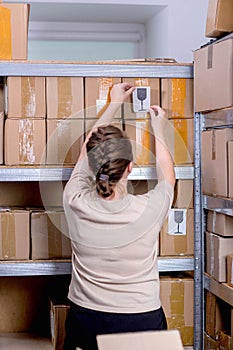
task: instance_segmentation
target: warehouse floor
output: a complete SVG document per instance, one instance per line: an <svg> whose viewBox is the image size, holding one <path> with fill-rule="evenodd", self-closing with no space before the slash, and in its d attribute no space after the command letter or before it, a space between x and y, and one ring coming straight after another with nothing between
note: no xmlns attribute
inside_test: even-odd
<svg viewBox="0 0 233 350"><path fill-rule="evenodd" d="M53 350L54 348L49 338L39 338L27 333L1 333L0 336L0 349L15 350Z"/></svg>

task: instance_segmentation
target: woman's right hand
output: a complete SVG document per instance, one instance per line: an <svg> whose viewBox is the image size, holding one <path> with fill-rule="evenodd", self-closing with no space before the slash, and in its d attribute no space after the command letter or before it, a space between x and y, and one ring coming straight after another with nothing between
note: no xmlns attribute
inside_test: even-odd
<svg viewBox="0 0 233 350"><path fill-rule="evenodd" d="M110 92L111 102L116 103L124 103L130 95L131 95L135 88L127 82L122 83L114 84Z"/></svg>

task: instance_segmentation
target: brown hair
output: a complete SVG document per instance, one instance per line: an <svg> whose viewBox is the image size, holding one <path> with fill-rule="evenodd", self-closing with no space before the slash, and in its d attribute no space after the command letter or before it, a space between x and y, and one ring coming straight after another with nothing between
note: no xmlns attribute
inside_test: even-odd
<svg viewBox="0 0 233 350"><path fill-rule="evenodd" d="M125 132L112 125L98 127L97 131L93 132L86 145L89 165L96 177L96 188L97 192L101 197L106 198L110 196L114 192L114 188L116 184L121 178L128 164L133 160L132 145Z"/></svg>

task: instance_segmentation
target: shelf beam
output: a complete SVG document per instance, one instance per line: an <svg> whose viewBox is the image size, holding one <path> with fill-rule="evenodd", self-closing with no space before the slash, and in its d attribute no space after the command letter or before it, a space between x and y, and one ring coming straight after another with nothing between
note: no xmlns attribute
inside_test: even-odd
<svg viewBox="0 0 233 350"><path fill-rule="evenodd" d="M10 62L8 61L0 63L0 76L18 76L20 71L20 76L69 76L92 77L136 77L165 78L193 78L193 65L171 64L162 65L161 64L154 64L139 62L138 64L132 63L123 64L119 63L115 64L111 64L103 62L90 64L59 62L35 62L31 61L19 62Z"/></svg>
<svg viewBox="0 0 233 350"><path fill-rule="evenodd" d="M233 108L229 108L231 109L224 109L212 112L205 114L203 114L203 126L206 130L207 128L226 127L232 127L233 125Z"/></svg>
<svg viewBox="0 0 233 350"><path fill-rule="evenodd" d="M205 274L204 277L204 288L219 298L223 300L230 305L233 306L233 288L228 285L225 283L220 283L209 276L210 275Z"/></svg>
<svg viewBox="0 0 233 350"><path fill-rule="evenodd" d="M64 275L71 274L71 263L69 259L64 261L4 261L0 262L0 276L29 276L52 275ZM158 261L159 272L182 271L192 271L194 268L194 264L193 257L178 257L166 258L168 257L160 258L159 256Z"/></svg>
<svg viewBox="0 0 233 350"><path fill-rule="evenodd" d="M232 199L216 197L205 195L204 194L203 201L203 205L204 209L206 209L214 211L231 216L233 216L233 201Z"/></svg>
<svg viewBox="0 0 233 350"><path fill-rule="evenodd" d="M0 166L0 182L29 181L65 181L69 179L73 168L46 167L41 168L37 167L8 167ZM157 179L156 171L155 167L141 167L139 168L133 168L132 172L127 179L131 180L153 180ZM193 167L185 167L175 167L175 173L177 179L194 179L194 171Z"/></svg>

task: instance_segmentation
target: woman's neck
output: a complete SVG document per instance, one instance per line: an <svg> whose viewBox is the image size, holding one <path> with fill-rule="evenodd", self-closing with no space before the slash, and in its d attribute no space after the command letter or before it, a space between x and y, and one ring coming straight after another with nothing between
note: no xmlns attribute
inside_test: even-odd
<svg viewBox="0 0 233 350"><path fill-rule="evenodd" d="M116 185L114 188L114 192L108 197L104 199L106 200L115 200L120 199L124 197L128 194L127 187L127 179L121 179Z"/></svg>

